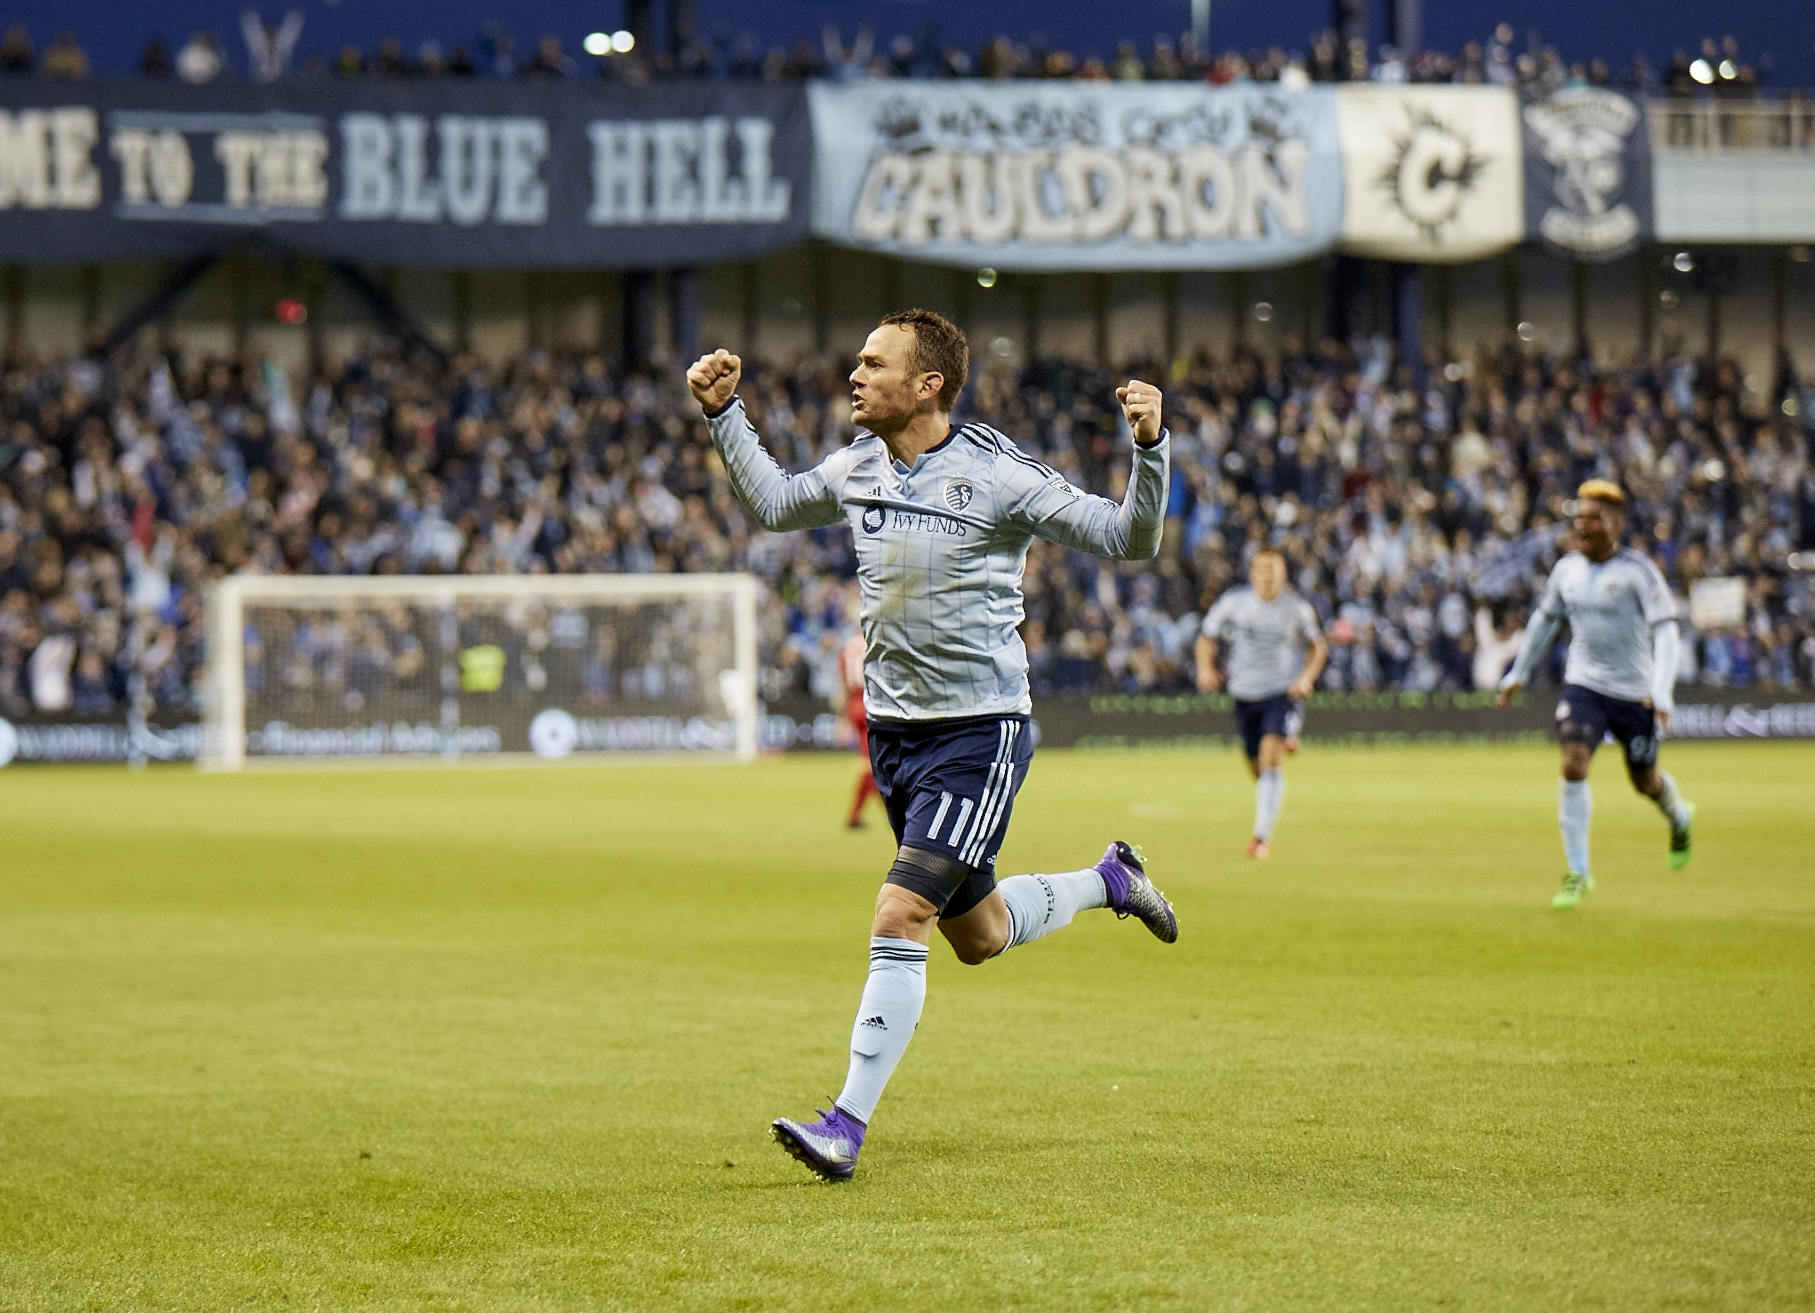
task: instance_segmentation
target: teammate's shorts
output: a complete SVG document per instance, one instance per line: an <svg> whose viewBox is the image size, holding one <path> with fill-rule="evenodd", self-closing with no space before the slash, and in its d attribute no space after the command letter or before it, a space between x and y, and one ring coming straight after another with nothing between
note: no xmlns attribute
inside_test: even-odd
<svg viewBox="0 0 1815 1313"><path fill-rule="evenodd" d="M1262 738L1268 734L1289 738L1298 736L1302 730L1304 718L1304 703L1291 699L1284 693L1254 701L1236 701L1234 705L1238 727L1246 756L1251 759L1258 758Z"/></svg>
<svg viewBox="0 0 1815 1313"><path fill-rule="evenodd" d="M1652 767L1658 759L1659 744L1653 711L1639 702L1622 700L1576 685L1564 685L1556 711L1559 742L1585 744L1592 752L1609 734L1621 745L1629 770Z"/></svg>
<svg viewBox="0 0 1815 1313"><path fill-rule="evenodd" d="M969 868L974 873L955 893L942 914L948 918L961 915L981 902L995 888L994 863L1007 831L1013 802L1029 770L1033 751L1032 732L1026 715L949 720L913 725L872 720L868 726L872 773L898 844L943 856Z"/></svg>

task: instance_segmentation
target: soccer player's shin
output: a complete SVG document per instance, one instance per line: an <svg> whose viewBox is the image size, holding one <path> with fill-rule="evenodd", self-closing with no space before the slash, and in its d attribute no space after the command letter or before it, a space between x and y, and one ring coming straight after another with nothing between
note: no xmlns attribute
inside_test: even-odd
<svg viewBox="0 0 1815 1313"><path fill-rule="evenodd" d="M1285 782L1283 771L1275 768L1260 771L1257 781L1254 838L1269 842L1282 805Z"/></svg>
<svg viewBox="0 0 1815 1313"><path fill-rule="evenodd" d="M1560 782L1559 799L1559 824L1568 872L1582 875L1589 875L1589 833L1593 807L1590 786L1587 780L1572 781L1565 779Z"/></svg>
<svg viewBox="0 0 1815 1313"><path fill-rule="evenodd" d="M1655 802L1675 831L1687 828L1690 819L1687 805L1681 797L1674 778L1667 772L1659 771L1660 791Z"/></svg>
<svg viewBox="0 0 1815 1313"><path fill-rule="evenodd" d="M1068 925L1079 911L1108 906L1109 897L1103 876L1095 868L1059 874L1030 874L1014 876L999 882L998 889L1009 911L1011 932L1002 952L1042 937Z"/></svg>
<svg viewBox="0 0 1815 1313"><path fill-rule="evenodd" d="M869 1121L885 1087L913 1035L923 1008L926 991L927 947L903 938L876 937L871 939L870 970L853 1028L850 1065L845 1085L834 1106L865 1124Z"/></svg>

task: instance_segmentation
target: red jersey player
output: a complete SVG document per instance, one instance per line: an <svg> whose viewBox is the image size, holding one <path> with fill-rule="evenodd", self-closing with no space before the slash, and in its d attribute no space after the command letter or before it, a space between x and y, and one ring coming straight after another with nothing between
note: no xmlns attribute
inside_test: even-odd
<svg viewBox="0 0 1815 1313"><path fill-rule="evenodd" d="M872 774L863 692L864 686L863 670L865 643L860 634L853 634L839 649L838 664L842 701L841 714L852 730L856 750L860 758L860 772L847 824L851 828L860 828L864 825L862 814L865 803L871 796L879 796Z"/></svg>

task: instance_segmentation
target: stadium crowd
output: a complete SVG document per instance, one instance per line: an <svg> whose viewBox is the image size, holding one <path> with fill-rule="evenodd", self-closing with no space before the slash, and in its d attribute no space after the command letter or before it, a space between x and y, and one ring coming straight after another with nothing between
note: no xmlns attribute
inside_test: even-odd
<svg viewBox="0 0 1815 1313"><path fill-rule="evenodd" d="M622 376L600 356L531 354L491 368L468 356L441 365L384 354L336 362L295 383L270 363L150 358L128 367L79 358L8 364L0 381L0 715L115 712L141 674L146 692L164 707L195 707L205 652L205 588L221 572L382 573L754 570L766 580L764 692L835 694L837 649L857 622L849 530L773 536L754 529L729 488L678 372ZM1815 384L1801 391L1786 363L1769 398L1747 393L1735 364L1681 359L1617 371L1501 350L1436 364L1423 387L1378 344L1177 363L1167 383L1175 469L1165 544L1156 561L1116 565L1036 542L1028 561L1026 639L1038 691L1187 691L1197 618L1265 542L1285 550L1294 582L1321 615L1334 654L1321 686L1336 690L1483 688L1504 670L1564 525L1570 490L1590 474L1618 479L1632 494L1629 540L1657 560L1679 595L1704 575L1745 579L1747 623L1688 637L1682 679L1720 685L1815 686L1815 600L1787 554L1815 549L1815 468L1808 459ZM982 357L960 414L992 423L1080 487L1120 495L1127 448L1107 371L1062 359L1010 365ZM802 469L851 436L842 367L826 357L750 367L743 390L771 450L784 466ZM1127 367L1157 378L1153 361Z"/></svg>
<svg viewBox="0 0 1815 1313"><path fill-rule="evenodd" d="M836 25L827 25L818 44L768 45L755 34L720 31L667 50L604 45L600 54L572 55L558 35L546 35L524 48L504 28L490 24L473 42L444 47L437 39L422 40L412 55L400 37L387 37L371 52L349 44L332 54L298 53L305 22L299 10L273 26L249 9L241 18L245 55L238 68L218 32L196 32L173 53L160 37L149 40L138 65L141 76L205 83L241 74L258 80L356 78L396 81L481 76L539 79L594 75L637 84L654 79L714 77L770 81L921 77L1141 82L1276 83L1292 89L1318 82L1363 81L1514 85L1527 95L1542 96L1567 86L1615 86L1645 96L1742 100L1756 96L1770 68L1770 57L1745 58L1733 37L1702 39L1697 56L1679 49L1665 68L1656 68L1641 54L1617 74L1603 57L1573 62L1532 35L1520 43L1510 22L1454 51L1404 51L1327 30L1311 39L1307 50L1200 50L1190 34L1156 36L1143 50L1132 40L1119 40L1109 57L1054 48L1038 33L1020 41L999 35L976 50L941 42L934 28L880 42L873 28L862 26L848 42ZM41 54L24 23L12 23L0 39L0 76L34 73L65 82L90 76L90 61L71 31L59 31Z"/></svg>

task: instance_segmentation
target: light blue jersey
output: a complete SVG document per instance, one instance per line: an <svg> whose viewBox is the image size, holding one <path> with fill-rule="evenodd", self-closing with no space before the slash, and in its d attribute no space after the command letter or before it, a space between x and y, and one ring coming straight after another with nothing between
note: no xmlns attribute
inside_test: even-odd
<svg viewBox="0 0 1815 1313"><path fill-rule="evenodd" d="M1659 710L1672 707L1676 649L1676 605L1659 571L1644 555L1624 548L1599 564L1576 551L1563 556L1552 569L1519 660L1505 682L1523 682L1560 621L1567 618L1571 632L1564 681L1617 699L1634 702L1650 698ZM1657 635L1666 625L1669 631L1660 658Z"/></svg>
<svg viewBox="0 0 1815 1313"><path fill-rule="evenodd" d="M1260 701L1286 693L1303 667L1304 649L1318 640L1322 632L1315 610L1298 594L1283 589L1271 602L1265 601L1250 587L1242 586L1226 591L1212 607L1202 623L1202 634L1221 645L1228 661L1228 693L1239 701Z"/></svg>
<svg viewBox="0 0 1815 1313"><path fill-rule="evenodd" d="M1032 537L1116 559L1149 559L1158 551L1166 502L1169 441L1134 451L1131 477L1122 503L1082 492L989 427L974 423L958 427L909 467L892 458L881 438L865 431L807 472L788 476L763 448L740 400L707 421L735 491L756 519L772 531L816 528L848 520L855 538L861 599L866 712L875 719L910 722L1031 712L1027 655L1017 630L1024 617L1022 577Z"/></svg>

